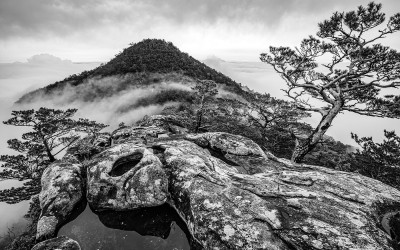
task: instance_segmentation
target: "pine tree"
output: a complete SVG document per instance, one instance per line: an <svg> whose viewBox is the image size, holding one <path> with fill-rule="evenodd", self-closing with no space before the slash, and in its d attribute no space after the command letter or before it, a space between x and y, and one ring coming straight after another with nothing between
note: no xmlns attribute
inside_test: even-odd
<svg viewBox="0 0 400 250"><path fill-rule="evenodd" d="M3 170L0 174L0 177L4 179L17 179L21 181L27 180L22 187L9 189L0 191L0 201L5 201L9 203L16 203L29 198L40 191L40 178L43 171L49 164L57 160L57 156L59 155L67 148L74 145L83 135L95 135L107 125L81 118L76 120L71 117L77 112L77 109L58 110L45 108L41 108L38 110L31 110L13 111L9 120L3 122L4 124L22 127L27 127L32 130L21 135L23 140L17 139L11 139L7 141L9 148L18 152L20 154L12 155L0 155L0 161L5 162L2 166Z"/></svg>
<svg viewBox="0 0 400 250"><path fill-rule="evenodd" d="M400 30L400 13L393 16L385 23L385 14L381 12L382 5L371 2L367 7L359 6L356 11L334 13L331 18L319 24L318 38L311 36L303 40L299 46L294 49L287 47L270 47L270 52L261 54L261 60L271 65L275 70L286 81L287 87L285 91L286 95L293 99L299 109L309 112L315 112L321 115L321 120L315 129L305 138L298 138L296 146L292 156L292 161L301 162L306 154L310 152L323 137L337 115L343 111L347 111L366 116L400 118L399 108L400 98L392 96L383 97L379 94L381 89L395 88L400 86L400 53L378 43L382 39ZM317 63L321 60L329 59L328 63Z"/></svg>

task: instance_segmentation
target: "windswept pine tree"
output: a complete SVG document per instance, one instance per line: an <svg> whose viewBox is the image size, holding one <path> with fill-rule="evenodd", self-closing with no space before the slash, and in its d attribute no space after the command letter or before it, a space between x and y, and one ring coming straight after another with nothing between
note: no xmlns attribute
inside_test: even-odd
<svg viewBox="0 0 400 250"><path fill-rule="evenodd" d="M298 109L319 114L321 118L315 129L304 138L297 138L296 146L292 156L292 161L299 162L317 145L331 125L336 116L343 111L347 111L362 115L378 117L400 118L399 107L400 98L392 96L383 97L379 92L383 89L393 89L400 86L400 53L395 50L381 44L380 40L400 30L400 13L393 15L385 24L385 15L381 10L382 5L371 2L366 7L360 6L355 11L343 12L335 12L331 18L320 23L317 37L310 36L302 41L299 47L293 49L288 47L270 47L269 53L261 54L261 60L272 66L279 75L286 81L287 87L284 93L296 103ZM320 58L330 58L329 63L317 63Z"/></svg>

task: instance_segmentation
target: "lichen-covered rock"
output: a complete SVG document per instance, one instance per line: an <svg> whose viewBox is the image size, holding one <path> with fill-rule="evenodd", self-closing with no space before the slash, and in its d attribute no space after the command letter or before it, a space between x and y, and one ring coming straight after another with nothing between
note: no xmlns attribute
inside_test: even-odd
<svg viewBox="0 0 400 250"><path fill-rule="evenodd" d="M112 137L112 144L131 143L138 145L143 145L150 141L163 135L168 135L168 131L161 127L156 126L152 125L147 127L136 126L130 127L124 127L120 128L113 132Z"/></svg>
<svg viewBox="0 0 400 250"><path fill-rule="evenodd" d="M182 140L159 142L157 146L164 149L164 156L167 168L171 170L169 190L174 204L186 220L190 231L205 249L372 249L376 250L393 249L395 242L382 226L382 220L389 214L386 225L398 233L398 220L396 216L400 210L400 191L375 180L356 174L331 170L320 167L301 165L295 166L286 160L277 160L274 164L266 165L262 172L254 174L242 174L235 166L213 156L207 151L207 146L222 148L223 152L239 155L258 155L265 158L265 162L271 161L257 149L251 141L242 137L220 133L210 133L202 135L187 137L194 142Z"/></svg>
<svg viewBox="0 0 400 250"><path fill-rule="evenodd" d="M188 130L185 126L183 121L181 119L183 118L173 115L152 115L150 116L146 116L140 121L137 124L142 127L156 126L164 129L164 130L169 132L173 134L187 134Z"/></svg>
<svg viewBox="0 0 400 250"><path fill-rule="evenodd" d="M399 249L400 235L400 191L375 180L353 173L349 173L308 165L294 165L288 160L277 158L261 149L256 143L244 137L223 133L185 134L174 135L170 128L163 125L164 120L154 118L147 121L146 127L128 127L120 128L112 134L113 146L97 154L87 165L87 200L95 211L127 211L145 207L153 207L169 203L186 222L193 248L216 249L327 249L380 250ZM38 227L38 235L49 237L60 224L60 218L65 218L78 199L73 196L80 180L61 173L78 173L80 168L72 163L65 163L66 167L53 172L47 168L43 176L47 181L42 183L41 204L43 211ZM73 198L68 201L64 200L67 193Z"/></svg>
<svg viewBox="0 0 400 250"><path fill-rule="evenodd" d="M120 211L125 210L129 210L142 207L150 207L165 204L167 197L168 181L161 162L158 157L153 154L152 150L147 148L130 143L126 143L116 145L96 156L89 165L87 171L88 184L87 191L87 199L93 208L98 211L110 209Z"/></svg>
<svg viewBox="0 0 400 250"><path fill-rule="evenodd" d="M61 236L54 238L47 240L46 240L35 245L32 249L33 250L79 250L81 249L79 245L76 241L65 236Z"/></svg>
<svg viewBox="0 0 400 250"><path fill-rule="evenodd" d="M41 180L42 189L39 196L40 205L42 212L38 222L36 239L40 240L50 238L55 236L56 230L63 224L71 218L75 209L82 204L84 196L84 183L81 174L81 165L65 162L55 162L44 170Z"/></svg>
<svg viewBox="0 0 400 250"><path fill-rule="evenodd" d="M231 166L235 167L240 173L249 174L261 173L270 170L275 170L277 167L277 163L268 159L267 155L262 150L256 143L244 137L220 132L216 132L214 133L192 134L185 135L185 139L193 142L205 149L214 157L219 159Z"/></svg>
<svg viewBox="0 0 400 250"><path fill-rule="evenodd" d="M78 163L91 158L92 156L101 152L106 148L111 146L111 135L108 133L100 133L93 136L88 136L81 139L77 141L74 145L69 147L66 152L62 160L68 162Z"/></svg>
<svg viewBox="0 0 400 250"><path fill-rule="evenodd" d="M108 133L100 133L96 135L96 136L93 140L93 145L97 147L103 148L106 147L111 146L111 135Z"/></svg>

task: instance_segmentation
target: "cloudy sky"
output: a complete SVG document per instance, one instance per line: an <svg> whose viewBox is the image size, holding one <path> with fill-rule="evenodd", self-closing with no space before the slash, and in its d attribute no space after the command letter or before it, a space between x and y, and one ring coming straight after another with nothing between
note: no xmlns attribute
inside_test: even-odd
<svg viewBox="0 0 400 250"><path fill-rule="evenodd" d="M297 46L303 38L316 33L318 23L330 17L333 12L354 10L357 6L368 3L362 0L211 0L40 0L0 0L0 7L0 99L0 120L8 115L13 101L26 92L62 79L71 74L96 67L101 62L106 62L130 43L134 43L146 38L162 38L173 43L179 48L200 60L210 58L208 64L226 74L235 80L261 92L269 92L278 97L284 97L281 91L283 82L275 72L267 65L259 62L260 53L267 51L269 46ZM360 126L357 122L367 118L352 116L342 116L330 131L332 135L347 143L351 142L349 135L351 131L360 130L362 136L375 135L381 139L383 128L392 129L400 126L399 120L368 119L370 126ZM400 10L400 0L382 0L383 10L388 17ZM400 34L396 33L382 42L400 51ZM214 61L213 57L221 58L228 62Z"/></svg>
<svg viewBox="0 0 400 250"><path fill-rule="evenodd" d="M278 97L283 94L278 90L284 86L282 81L275 72L265 64L258 62L259 54L266 51L270 45L277 46L297 46L301 40L317 31L317 23L329 17L333 12L353 10L359 5L368 3L362 0L199 0L0 0L0 121L8 119L11 111L13 102L24 93L62 79L69 75L99 66L99 62L105 62L131 43L137 42L147 38L161 38L174 43L178 48L200 60L211 58L206 62L235 80L261 92L269 92ZM355 145L350 138L350 132L356 132L361 136L372 136L376 139L382 139L383 129L393 130L400 127L399 120L381 119L345 114L337 118L328 133L341 141ZM8 214L0 218L0 236L6 228L19 220L27 208L26 202L17 207L0 203L0 214ZM6 149L6 140L19 136L21 132L0 124L0 154L9 153ZM389 17L400 10L400 0L382 0L383 10ZM400 33L385 40L385 44L400 51ZM5 188L5 182L0 182L0 188ZM226 61L215 60L216 56Z"/></svg>
<svg viewBox="0 0 400 250"><path fill-rule="evenodd" d="M354 10L358 6L368 3L363 0L243 0L144 0L0 0L0 7L0 100L0 120L8 116L13 102L24 93L62 79L71 74L96 67L101 62L106 62L131 43L137 42L147 38L161 38L174 43L178 48L200 60L209 59L208 64L226 74L235 80L261 92L268 92L277 97L282 97L283 80L267 65L259 62L260 53L267 51L269 46L297 46L303 38L316 33L318 23L330 17L333 12ZM399 120L377 119L352 115L339 115L329 133L345 143L352 143L349 132L356 132L363 136L373 136L378 139L382 139L383 129L394 129L400 126ZM400 11L400 0L382 0L383 11L388 17ZM382 40L384 44L400 51L400 32ZM223 58L224 62L212 58Z"/></svg>
<svg viewBox="0 0 400 250"><path fill-rule="evenodd" d="M229 60L237 60L258 61L259 53L266 50L269 45L295 45L303 38L316 32L317 23L328 17L335 11L351 10L367 1L355 0L209 0L101 0L0 0L0 62L24 61L29 57L36 54L47 53L63 58L75 61L107 61L131 42L137 42L145 38L162 38L171 41L181 49L200 59L213 55ZM383 9L389 16L400 9L400 0L383 0ZM399 38L387 42L399 48Z"/></svg>

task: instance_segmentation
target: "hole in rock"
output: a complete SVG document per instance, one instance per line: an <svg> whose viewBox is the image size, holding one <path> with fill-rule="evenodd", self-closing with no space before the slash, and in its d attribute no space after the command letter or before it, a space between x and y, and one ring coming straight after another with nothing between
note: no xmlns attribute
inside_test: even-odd
<svg viewBox="0 0 400 250"><path fill-rule="evenodd" d="M77 241L80 245L82 249L89 250L96 249L103 250L116 249L120 250L131 249L151 250L160 249L169 249L190 250L190 245L189 241L190 235L185 224L174 210L169 205L165 205L154 207L122 212L110 211L101 212L96 214L87 206L84 212L75 219L62 227L58 232L58 236L64 235Z"/></svg>
<svg viewBox="0 0 400 250"><path fill-rule="evenodd" d="M153 154L157 156L161 162L161 163L165 165L166 163L164 155L164 153L166 149L158 145L155 145L151 147L153 151Z"/></svg>
<svg viewBox="0 0 400 250"><path fill-rule="evenodd" d="M239 166L238 164L233 161L226 158L226 153L219 148L213 147L208 147L207 149L213 157L217 158L223 161L229 165L232 166Z"/></svg>
<svg viewBox="0 0 400 250"><path fill-rule="evenodd" d="M157 145L155 145L151 147L153 149L153 153L157 155L157 154L161 154L165 152L166 149L161 146Z"/></svg>
<svg viewBox="0 0 400 250"><path fill-rule="evenodd" d="M143 157L143 154L139 152L137 152L130 155L123 157L119 159L115 162L113 167L109 174L109 175L114 177L117 176L121 176L137 165Z"/></svg>

